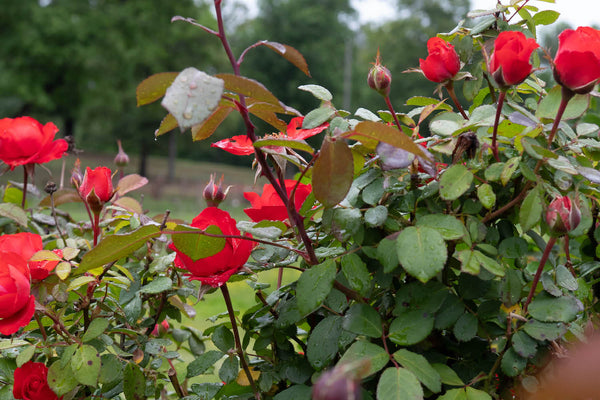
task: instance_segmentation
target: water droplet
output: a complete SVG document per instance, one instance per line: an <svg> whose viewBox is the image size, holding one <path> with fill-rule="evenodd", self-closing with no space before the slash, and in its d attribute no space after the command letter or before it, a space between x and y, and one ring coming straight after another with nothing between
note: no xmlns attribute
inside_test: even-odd
<svg viewBox="0 0 600 400"><path fill-rule="evenodd" d="M192 118L192 116L191 112L186 111L186 112L183 113L183 118L188 119L188 120Z"/></svg>
<svg viewBox="0 0 600 400"><path fill-rule="evenodd" d="M189 85L189 88L192 90L196 89L198 87L196 83L195 82L191 82Z"/></svg>

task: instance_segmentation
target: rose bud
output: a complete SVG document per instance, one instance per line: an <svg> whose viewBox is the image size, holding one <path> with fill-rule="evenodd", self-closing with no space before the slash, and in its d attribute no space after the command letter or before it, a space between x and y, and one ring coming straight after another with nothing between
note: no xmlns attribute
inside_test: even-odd
<svg viewBox="0 0 600 400"><path fill-rule="evenodd" d="M579 27L575 30L569 29L564 30L559 36L559 44L554 63L553 73L556 81L562 86L576 93L583 94L591 92L600 78L600 31L590 27Z"/></svg>
<svg viewBox="0 0 600 400"><path fill-rule="evenodd" d="M432 37L427 41L428 57L425 59L420 59L420 68L427 79L433 82L441 83L451 79L457 74L460 69L460 59L453 46L442 39L437 37Z"/></svg>
<svg viewBox="0 0 600 400"><path fill-rule="evenodd" d="M515 31L504 31L499 34L494 43L494 50L489 65L489 70L496 82L502 87L504 87L518 84L525 80L532 70L532 66L529 61L533 51L539 47L534 39L528 38L521 32Z"/></svg>
<svg viewBox="0 0 600 400"><path fill-rule="evenodd" d="M215 175L211 174L209 183L206 186L203 191L203 197L206 201L208 207L218 207L221 202L225 199L230 188L230 186L223 191L222 185L223 179L223 175L217 184L215 181Z"/></svg>
<svg viewBox="0 0 600 400"><path fill-rule="evenodd" d="M83 175L81 171L81 164L79 158L75 161L71 174L71 178L70 181L73 186L77 189L80 187L83 179Z"/></svg>
<svg viewBox="0 0 600 400"><path fill-rule="evenodd" d="M324 372L319 378L312 388L312 400L360 400L363 398L359 381L351 371L346 371L345 368L336 367L334 369Z"/></svg>
<svg viewBox="0 0 600 400"><path fill-rule="evenodd" d="M549 205L546 212L546 221L552 234L559 236L566 234L577 227L581 220L581 213L577 204L571 200L568 196L558 196Z"/></svg>
<svg viewBox="0 0 600 400"><path fill-rule="evenodd" d="M100 212L105 203L109 201L113 196L115 192L112 182L111 170L106 167L97 167L93 170L89 167L87 167L81 184L78 189L81 197L95 214Z"/></svg>
<svg viewBox="0 0 600 400"><path fill-rule="evenodd" d="M391 88L392 76L390 71L384 66L381 63L379 51L377 53L376 60L368 74L367 81L369 87L373 89L386 98L388 96Z"/></svg>
<svg viewBox="0 0 600 400"><path fill-rule="evenodd" d="M129 156L125 153L122 147L121 140L117 140L118 148L118 152L116 156L115 155L114 163L118 166L116 167L122 168L128 165L130 160L129 161Z"/></svg>

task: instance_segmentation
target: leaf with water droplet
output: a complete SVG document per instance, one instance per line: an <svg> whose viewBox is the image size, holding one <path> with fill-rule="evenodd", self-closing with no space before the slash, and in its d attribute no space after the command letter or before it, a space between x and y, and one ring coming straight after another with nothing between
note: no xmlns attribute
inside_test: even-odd
<svg viewBox="0 0 600 400"><path fill-rule="evenodd" d="M167 90L161 105L167 109L177 121L180 129L184 130L193 126L201 123L210 116L219 103L224 89L224 80L210 76L192 67L182 71Z"/></svg>

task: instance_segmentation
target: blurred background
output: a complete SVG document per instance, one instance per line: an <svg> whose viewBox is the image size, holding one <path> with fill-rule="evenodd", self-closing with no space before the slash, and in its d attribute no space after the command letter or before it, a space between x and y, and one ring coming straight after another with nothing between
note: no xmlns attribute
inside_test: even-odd
<svg viewBox="0 0 600 400"><path fill-rule="evenodd" d="M60 128L59 136L73 135L83 165L114 167L112 160L117 150L116 140L120 139L132 160L126 171L146 175L152 182L146 194L158 201L163 197L187 196L198 199L210 172L227 173L225 183L238 185L237 194L252 187L251 157L238 157L210 147L211 142L244 132L241 120L232 114L208 141L192 143L190 133L177 130L155 139L154 132L166 112L158 103L136 108L135 89L142 80L154 73L179 70L193 66L210 74L232 71L218 40L195 26L182 22L170 23L172 16L191 17L208 27L217 29L211 0L0 0L0 117L32 116L43 123L52 121ZM397 111L403 111L403 101L414 95L433 95L434 85L418 74L401 74L405 69L419 66L419 58L426 57L426 40L439 32L450 32L462 19L468 27L477 22L466 15L470 9L493 9L496 0L320 0L223 0L224 16L229 39L236 53L259 40L267 39L291 45L305 56L312 75L311 79L265 46L249 51L242 66L242 74L261 82L285 103L305 114L319 105L316 99L296 87L305 84L319 84L331 90L335 107L353 112L359 107L377 110L384 107L382 99L366 85L366 74L379 47L384 63L394 75L391 97ZM555 49L558 32L569 26L600 23L597 0L557 0L557 4L533 0L528 5L562 12L558 22L538 32L538 41L544 46ZM22 173L14 170L2 179L20 179ZM39 174L43 182L61 166ZM272 128L259 124L259 134L270 133ZM66 171L70 169L75 156L68 156Z"/></svg>

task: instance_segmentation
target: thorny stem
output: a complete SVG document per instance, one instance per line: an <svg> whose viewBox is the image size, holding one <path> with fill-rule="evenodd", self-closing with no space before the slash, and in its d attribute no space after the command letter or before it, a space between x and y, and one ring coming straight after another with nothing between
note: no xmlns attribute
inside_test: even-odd
<svg viewBox="0 0 600 400"><path fill-rule="evenodd" d="M388 95L385 96L385 101L389 111L390 111L394 119L396 125L400 131L401 133L402 131L402 130L401 126L394 109L392 104Z"/></svg>
<svg viewBox="0 0 600 400"><path fill-rule="evenodd" d="M37 313L38 312L34 313L34 316L40 329L44 342L47 342L47 334L45 329L43 325L39 314Z"/></svg>
<svg viewBox="0 0 600 400"><path fill-rule="evenodd" d="M240 362L254 393L256 400L260 400L261 398L260 392L258 390L248 366L242 346L237 326L236 318L234 312L229 292L225 282L220 288L222 292L226 305L232 326L237 354L240 359Z"/></svg>
<svg viewBox="0 0 600 400"><path fill-rule="evenodd" d="M54 201L54 193L50 193L50 198L52 214L53 217L56 225L57 230L65 246L66 246L66 240L60 228L56 213L56 211Z"/></svg>
<svg viewBox="0 0 600 400"><path fill-rule="evenodd" d="M452 80L450 80L445 86L446 90L447 90L449 95L462 116L465 120L469 120L469 118L466 114L457 97L455 93Z"/></svg>
<svg viewBox="0 0 600 400"><path fill-rule="evenodd" d="M562 91L561 102L555 118L554 123L552 129L548 138L548 148L550 148L554 139L563 115L569 101L575 94L574 92L562 86Z"/></svg>
<svg viewBox="0 0 600 400"><path fill-rule="evenodd" d="M24 172L23 189L22 194L22 201L21 206L24 210L25 208L26 198L28 182L28 175L27 165L25 165L23 166Z"/></svg>
<svg viewBox="0 0 600 400"><path fill-rule="evenodd" d="M170 380L179 398L183 398L187 396L188 395L187 391L179 382L175 368L170 359L167 359L168 362L171 368L169 369L168 374Z"/></svg>
<svg viewBox="0 0 600 400"><path fill-rule="evenodd" d="M493 130L492 139L492 144L491 146L494 157L497 162L500 162L498 151L497 136L499 121L502 109L506 94L506 90L502 89L499 94L495 119Z"/></svg>
<svg viewBox="0 0 600 400"><path fill-rule="evenodd" d="M527 299L523 307L524 315L527 311L528 305L529 305L533 297L542 272L546 262L553 247L556 242L556 237L551 237L548 242L540 260L540 262L532 283Z"/></svg>
<svg viewBox="0 0 600 400"><path fill-rule="evenodd" d="M387 337L385 333L385 326L383 322L382 323L382 333L381 337L383 344L385 352L387 353L389 358L397 369L401 368L400 367L399 365L394 358L394 357L390 352L388 348L387 341Z"/></svg>
<svg viewBox="0 0 600 400"><path fill-rule="evenodd" d="M93 230L93 246L95 247L97 244L100 231L99 220L100 214L95 212L94 213L94 217L92 226Z"/></svg>

